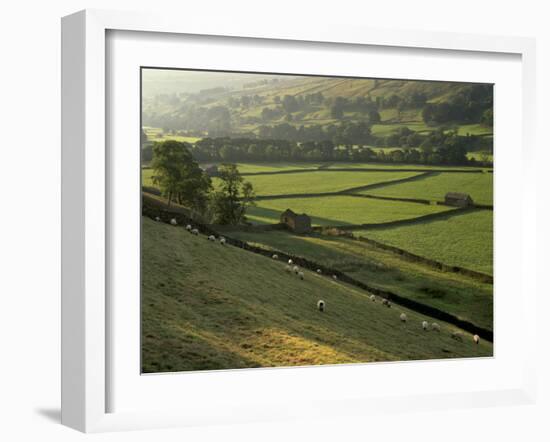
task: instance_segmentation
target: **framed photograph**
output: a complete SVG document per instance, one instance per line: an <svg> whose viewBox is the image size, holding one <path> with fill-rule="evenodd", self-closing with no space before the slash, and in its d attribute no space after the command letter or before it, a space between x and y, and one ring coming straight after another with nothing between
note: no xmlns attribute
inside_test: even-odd
<svg viewBox="0 0 550 442"><path fill-rule="evenodd" d="M534 215L529 206L535 179L524 172L533 159L534 42L530 39L345 28L224 27L203 22L182 25L169 17L86 10L62 19L63 43L62 422L85 432L346 415L365 415L382 407L385 411L452 408L531 402L535 394L534 321Z"/></svg>

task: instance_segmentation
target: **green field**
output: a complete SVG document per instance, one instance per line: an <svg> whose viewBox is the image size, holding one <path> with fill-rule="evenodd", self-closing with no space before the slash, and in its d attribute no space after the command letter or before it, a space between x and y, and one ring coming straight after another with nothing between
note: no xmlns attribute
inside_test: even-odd
<svg viewBox="0 0 550 442"><path fill-rule="evenodd" d="M300 236L280 231L256 233L231 232L230 236L276 251L281 251L304 257L327 267L341 271L371 286L390 291L440 309L489 329L493 329L493 303L492 286L455 273L443 272L421 264L404 259L399 255L354 239L315 234L306 236Z"/></svg>
<svg viewBox="0 0 550 442"><path fill-rule="evenodd" d="M249 176L245 179L251 182L257 195L262 196L336 192L356 187L364 186L376 183L388 182L400 179L412 177L419 174L416 172L362 172L312 171L305 173L291 173L279 175L265 175Z"/></svg>
<svg viewBox="0 0 550 442"><path fill-rule="evenodd" d="M410 169L426 171L433 170L444 170L448 169L461 171L474 170L491 170L491 168L485 168L474 166L459 166L437 165L409 164L378 163L377 162L365 163L334 162L329 165L328 169L347 168L355 168L359 169L363 168L372 169Z"/></svg>
<svg viewBox="0 0 550 442"><path fill-rule="evenodd" d="M367 237L408 251L419 255L440 261L446 264L459 266L489 274L493 274L493 212L488 210L481 210L451 217L447 219L396 227L381 228L355 231L354 234Z"/></svg>
<svg viewBox="0 0 550 442"><path fill-rule="evenodd" d="M298 213L307 213L312 219L312 225L331 226L376 223L381 223L414 218L419 216L452 210L448 207L431 205L381 200L348 196L324 196L326 197L302 198L286 198L256 201L258 206L250 208L247 215L250 221L263 224L278 223L280 215L283 211L289 208Z"/></svg>
<svg viewBox="0 0 550 442"><path fill-rule="evenodd" d="M148 372L225 369L251 367L293 366L360 362L492 356L492 345L484 340L477 347L466 333L465 342L457 342L450 337L455 328L441 322L441 333L422 331L421 321L431 319L397 306L389 309L367 299L368 293L306 271L304 282L285 272L283 263L229 246L223 246L189 234L182 228L142 219L142 371ZM319 299L326 300L326 313L317 312L316 304ZM407 312L408 324L400 324L399 317L400 312Z"/></svg>
<svg viewBox="0 0 550 442"><path fill-rule="evenodd" d="M178 135L172 134L165 134L162 129L159 128L143 127L149 141L153 142L157 141L158 142L169 140L175 140L181 142L186 142L191 144L195 143L201 139L201 137L185 136Z"/></svg>
<svg viewBox="0 0 550 442"><path fill-rule="evenodd" d="M305 162L293 163L279 162L281 163L237 163L237 166L241 174L242 173L275 172L284 171L299 169L317 169L321 163L309 163Z"/></svg>
<svg viewBox="0 0 550 442"><path fill-rule="evenodd" d="M420 121L410 121L398 123L392 124L394 123L374 124L372 127L372 134L379 136L387 136L392 134L404 127L416 132L422 133L426 133L435 130L436 128L427 125L423 121L419 120Z"/></svg>
<svg viewBox="0 0 550 442"><path fill-rule="evenodd" d="M475 203L493 205L493 174L489 173L437 173L436 175L428 176L407 182L389 185L370 190L360 191L357 193L391 197L414 198L425 199L439 201L443 201L447 192L461 192L469 194Z"/></svg>

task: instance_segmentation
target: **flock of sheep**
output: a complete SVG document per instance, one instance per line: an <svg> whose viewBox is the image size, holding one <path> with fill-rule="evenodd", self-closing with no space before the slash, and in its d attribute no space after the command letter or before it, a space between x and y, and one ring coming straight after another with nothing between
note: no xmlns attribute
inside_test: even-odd
<svg viewBox="0 0 550 442"><path fill-rule="evenodd" d="M302 280L304 280L305 276L298 266L294 264L293 260L290 258L285 266L285 271L290 274L294 273L296 275ZM439 324L435 322L430 324L424 320L421 324L423 331L430 331L440 332L441 328ZM455 341L463 342L464 338L464 334L459 331L454 331L451 336ZM187 223L186 228L188 232L194 235L199 235L199 230ZM326 308L326 304L324 300L319 300L317 303L317 308L320 312L324 312ZM407 322L407 316L405 313L401 313L399 317L401 323L406 324ZM382 305L391 308L391 302L385 298L381 298ZM473 336L473 342L479 345L480 339L479 335L475 334ZM218 238L220 245L226 245L226 239L222 236ZM207 238L209 241L216 242L216 237L210 234ZM173 217L169 223L174 226L178 225L177 220ZM376 302L377 298L373 293L369 298L372 302ZM279 256L277 254L273 254L271 259L279 260ZM322 276L322 270L317 268L316 273ZM335 281L338 279L337 275L332 275L332 277ZM162 221L158 216L154 219L157 221Z"/></svg>

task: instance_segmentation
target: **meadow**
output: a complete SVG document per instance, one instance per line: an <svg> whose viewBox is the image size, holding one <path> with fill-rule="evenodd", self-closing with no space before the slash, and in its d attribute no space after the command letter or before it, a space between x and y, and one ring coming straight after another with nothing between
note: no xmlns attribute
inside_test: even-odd
<svg viewBox="0 0 550 442"><path fill-rule="evenodd" d="M492 285L475 280L456 273L444 272L404 258L400 255L361 241L340 236L331 236L318 234L306 235L295 235L286 231L260 232L231 232L231 236L261 247L277 252L285 251L294 255L306 258L325 266L345 273L371 286L390 291L451 313L488 329L492 329L493 311Z"/></svg>
<svg viewBox="0 0 550 442"><path fill-rule="evenodd" d="M283 198L260 200L256 202L256 206L249 209L247 217L252 223L269 224L279 223L280 214L288 208L298 213L307 213L311 218L312 225L323 226L336 226L377 223L383 223L414 218L425 215L449 211L454 208L438 205L432 205L382 200L342 195L331 196L304 198Z"/></svg>
<svg viewBox="0 0 550 442"><path fill-rule="evenodd" d="M427 199L433 201L443 201L447 192L460 192L469 194L475 203L481 204L492 205L493 201L493 173L454 173L439 173L408 182L401 183L379 187L370 190L360 191L357 193L364 194L370 194L380 196L408 198L418 198Z"/></svg>
<svg viewBox="0 0 550 442"><path fill-rule="evenodd" d="M284 263L236 248L207 241L204 236L189 235L183 228L155 222L144 217L142 221L142 371L146 373L284 366L297 366L325 364L492 356L492 344L482 340L478 346L473 343L471 335L466 334L463 343L453 339L450 333L457 331L456 327L440 322L441 333L423 331L421 322L430 318L398 306L388 309L379 302L371 302L368 293L307 271L303 281L284 271ZM322 298L327 306L325 313L318 312L315 304ZM400 312L407 313L408 320L405 325L399 321Z"/></svg>
<svg viewBox="0 0 550 442"><path fill-rule="evenodd" d="M493 274L493 210L479 210L443 219L433 220L429 222L421 222L403 226L389 227L354 231L355 235L367 237L408 251L426 257L437 260L446 264L459 266L489 274Z"/></svg>

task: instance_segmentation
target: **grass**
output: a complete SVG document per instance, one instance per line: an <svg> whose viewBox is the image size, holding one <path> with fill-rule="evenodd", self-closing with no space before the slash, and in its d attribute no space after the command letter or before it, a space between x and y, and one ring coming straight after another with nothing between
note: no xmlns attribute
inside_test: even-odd
<svg viewBox="0 0 550 442"><path fill-rule="evenodd" d="M283 271L283 263L229 246L224 247L206 240L204 236L194 237L181 228L159 223L143 218L142 231L142 372L163 372L325 364L486 356L492 355L492 345L484 340L476 347L467 333L463 343L451 339L452 326L442 323L442 333L422 331L421 321L432 319L396 306L390 309L368 300L367 293L306 271L304 282ZM317 312L316 303L320 298L326 301L327 312ZM403 311L409 317L406 325L400 323L399 314Z"/></svg>
<svg viewBox="0 0 550 442"><path fill-rule="evenodd" d="M326 196L313 198L286 198L257 201L257 206L249 209L248 218L252 221L258 223L278 223L280 215L287 207L299 213L306 213L311 216L313 225L328 226L346 225L372 223L380 223L413 218L424 215L451 210L449 207L372 199L348 196Z"/></svg>
<svg viewBox="0 0 550 442"><path fill-rule="evenodd" d="M353 233L401 248L419 255L440 261L446 264L459 266L489 274L493 273L493 212L488 210L481 210L459 215L444 220L438 220L410 225L357 231Z"/></svg>
<svg viewBox="0 0 550 442"><path fill-rule="evenodd" d="M458 135L466 136L467 134L480 136L489 135L493 135L493 128L479 124L469 124L465 125L461 125L457 127Z"/></svg>
<svg viewBox="0 0 550 442"><path fill-rule="evenodd" d="M412 181L379 187L375 189L357 192L361 193L392 197L416 198L440 201L443 201L447 192L461 192L470 194L475 203L493 205L493 174L487 173L437 173L437 174Z"/></svg>
<svg viewBox="0 0 550 442"><path fill-rule="evenodd" d="M453 170L474 170L491 169L489 168L483 168L475 166L459 166L437 165L407 164L381 163L374 162L370 163L357 163L335 162L330 164L329 169L334 168L361 168L392 169L401 169L432 170L444 170L448 169ZM396 149L394 148L381 148L384 149Z"/></svg>
<svg viewBox="0 0 550 442"><path fill-rule="evenodd" d="M451 313L487 328L493 329L493 303L492 286L454 273L442 272L418 263L407 260L396 254L359 241L343 237L335 237L316 234L301 236L279 231L256 233L234 232L230 235L245 241L277 251L286 251L292 254L305 257L322 265L342 271L356 279L372 286L390 291Z"/></svg>
<svg viewBox="0 0 550 442"><path fill-rule="evenodd" d="M321 164L317 163L304 163L300 162L296 163L276 162L266 163L237 163L237 166L241 174L242 173L273 172L278 171L284 171L298 169L315 169Z"/></svg>
<svg viewBox="0 0 550 442"><path fill-rule="evenodd" d="M181 142L186 142L191 144L195 143L201 139L201 137L188 136L184 136L171 134L164 134L163 130L159 128L143 127L149 141L153 142L157 141L157 142L169 140L175 140Z"/></svg>
<svg viewBox="0 0 550 442"><path fill-rule="evenodd" d="M267 175L249 176L245 179L251 182L257 195L261 196L335 192L345 190L351 188L416 176L418 172L364 172L312 171L305 173L292 173L281 175Z"/></svg>

